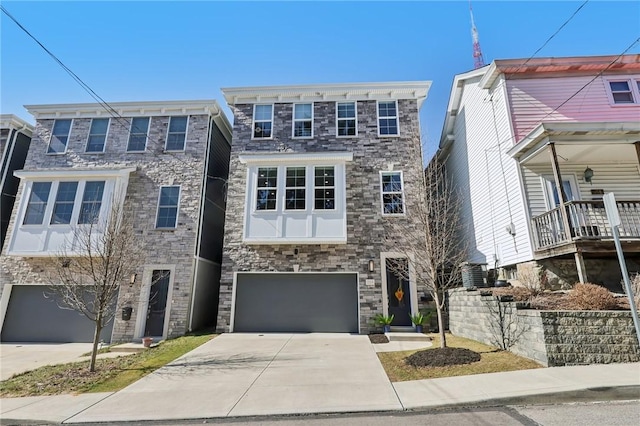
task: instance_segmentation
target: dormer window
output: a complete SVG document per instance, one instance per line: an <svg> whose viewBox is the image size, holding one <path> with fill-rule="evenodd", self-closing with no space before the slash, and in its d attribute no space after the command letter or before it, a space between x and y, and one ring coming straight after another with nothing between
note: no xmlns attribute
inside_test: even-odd
<svg viewBox="0 0 640 426"><path fill-rule="evenodd" d="M253 139L268 139L272 137L273 113L273 104L267 105L254 105L253 130Z"/></svg>

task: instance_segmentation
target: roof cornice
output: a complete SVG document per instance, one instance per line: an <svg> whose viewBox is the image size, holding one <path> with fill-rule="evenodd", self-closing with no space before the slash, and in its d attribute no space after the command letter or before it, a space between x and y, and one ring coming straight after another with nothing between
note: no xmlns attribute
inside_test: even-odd
<svg viewBox="0 0 640 426"><path fill-rule="evenodd" d="M87 169L83 168L79 169L70 168L58 169L18 170L14 171L14 175L22 179L35 179L56 178L79 177L93 178L100 177L113 177L126 176L136 171L136 167L125 167L121 168L97 168Z"/></svg>
<svg viewBox="0 0 640 426"><path fill-rule="evenodd" d="M14 129L20 131L30 137L31 137L34 129L34 126L17 116L12 114L0 114L0 128L5 129Z"/></svg>
<svg viewBox="0 0 640 426"><path fill-rule="evenodd" d="M410 81L408 82L342 83L332 84L293 85L281 86L239 87L221 89L229 105L265 103L279 103L325 101L387 100L406 99L417 99L419 108L427 97L432 81Z"/></svg>

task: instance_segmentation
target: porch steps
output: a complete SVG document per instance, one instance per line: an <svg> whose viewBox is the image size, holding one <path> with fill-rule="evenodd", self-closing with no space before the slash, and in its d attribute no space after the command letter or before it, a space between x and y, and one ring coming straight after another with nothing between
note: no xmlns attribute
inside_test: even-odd
<svg viewBox="0 0 640 426"><path fill-rule="evenodd" d="M145 350L145 349L142 343L130 342L132 343L126 343L115 345L110 347L110 352L140 352Z"/></svg>
<svg viewBox="0 0 640 426"><path fill-rule="evenodd" d="M384 334L388 338L389 342L396 342L400 341L411 342L429 342L432 340L429 336L422 333L418 333L414 331L412 332L402 332L392 331Z"/></svg>

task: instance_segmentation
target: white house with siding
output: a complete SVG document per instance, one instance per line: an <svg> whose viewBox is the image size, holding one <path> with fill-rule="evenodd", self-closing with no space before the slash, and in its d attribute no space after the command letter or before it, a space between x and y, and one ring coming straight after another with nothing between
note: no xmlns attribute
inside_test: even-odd
<svg viewBox="0 0 640 426"><path fill-rule="evenodd" d="M463 233L469 244L469 263L486 264L489 270L502 271L507 279L516 279L519 265L533 262L545 268L553 283L597 282L613 288L619 285L621 277L615 256L611 227L606 218L602 197L604 193L614 192L622 217L621 233L628 267L632 272L640 271L640 55L497 60L483 68L457 75L454 79L438 153L463 197Z"/></svg>

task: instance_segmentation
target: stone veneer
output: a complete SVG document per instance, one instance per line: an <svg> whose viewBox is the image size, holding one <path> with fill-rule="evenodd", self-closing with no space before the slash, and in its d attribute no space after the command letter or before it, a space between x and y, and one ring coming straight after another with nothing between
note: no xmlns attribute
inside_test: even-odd
<svg viewBox="0 0 640 426"><path fill-rule="evenodd" d="M141 266L134 286L121 286L112 342L133 340L144 265L171 265L175 270L167 337L175 337L186 333L192 288L194 257L199 219L209 120L208 114L190 115L185 152L163 153L169 116L152 116L147 151L143 153L126 153L129 131L129 119L119 120L111 119L105 153L84 153L85 146L91 122L91 118L77 118L73 121L66 154L46 155L46 149L54 120L38 120L24 170L112 168L137 167L136 171L131 174L124 207L133 211L136 231L143 240L145 264ZM48 257L24 257L6 256L6 246L0 258L0 293L6 284L49 284L47 275L52 263ZM160 185L182 185L177 228L173 230L155 230L156 210ZM9 236L15 225L16 215L25 184L21 182L8 231ZM128 302L134 307L131 321L122 321L119 314L121 305Z"/></svg>
<svg viewBox="0 0 640 426"><path fill-rule="evenodd" d="M411 216L412 209L418 200L416 182L421 172L421 160L415 156L417 141L411 136L419 129L417 100L398 100L400 137L378 137L376 101L357 101L358 136L336 138L336 102L314 102L313 139L292 139L292 103L276 103L274 107L273 140L251 140L253 104L239 104L234 107L234 128L231 156L220 295L217 329L222 332L229 331L232 305L233 272L246 271L270 271L291 272L294 261L300 265L300 271L327 272L359 272L360 332L366 334L373 330L373 317L383 312L382 299L380 253L395 249L386 245L385 238L389 221L406 221L408 233L415 224L415 218ZM353 152L353 161L346 163L347 244L317 244L247 245L242 242L247 169L238 159L240 153L262 153L284 151L297 153L320 152ZM407 217L383 217L381 211L379 171L389 170L390 163L395 170L403 170ZM375 263L375 273L368 272L368 263L371 258ZM374 279L375 286L365 286L365 279ZM418 288L418 298L425 290ZM294 255L296 247L300 253Z"/></svg>
<svg viewBox="0 0 640 426"><path fill-rule="evenodd" d="M580 364L640 362L640 349L633 324L631 312L627 311L541 311L517 308L517 304L513 302L499 302L510 304L517 316L517 328L524 331L518 342L509 350L517 354L534 360L546 366L559 366ZM499 303L491 296L481 296L479 291L468 291L464 289L449 290L449 329L455 335L468 338L494 346L490 325L492 321L486 303Z"/></svg>

